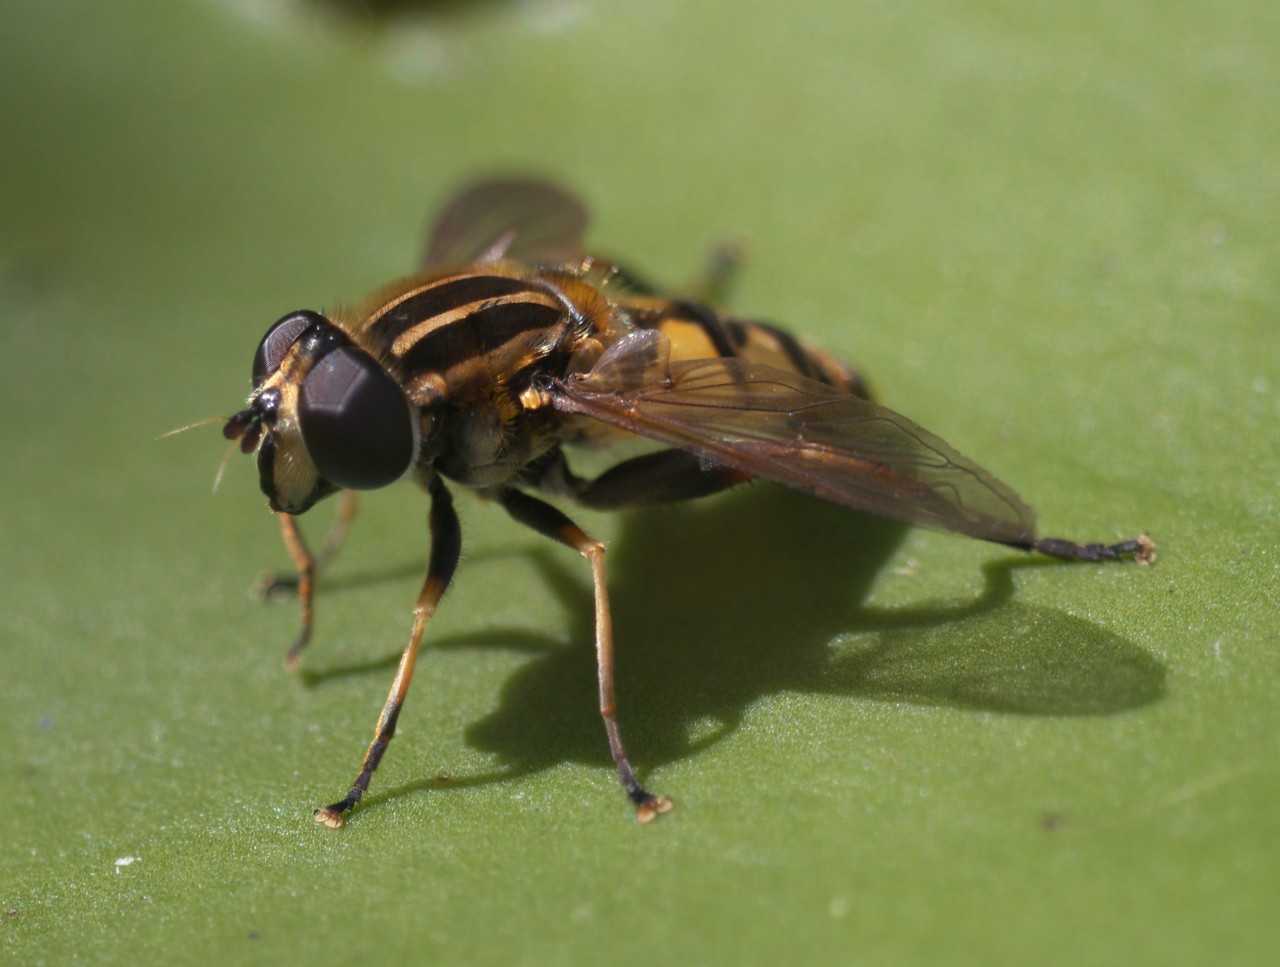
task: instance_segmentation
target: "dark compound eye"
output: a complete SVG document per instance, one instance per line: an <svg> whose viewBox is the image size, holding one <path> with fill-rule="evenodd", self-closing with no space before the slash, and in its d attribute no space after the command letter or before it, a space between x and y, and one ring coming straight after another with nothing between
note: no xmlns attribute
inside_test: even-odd
<svg viewBox="0 0 1280 967"><path fill-rule="evenodd" d="M304 331L316 324L328 325L327 321L317 313L310 311L300 311L284 316L269 329L257 348L253 364L253 382L254 388L261 386L264 381L277 371L287 351Z"/></svg>
<svg viewBox="0 0 1280 967"><path fill-rule="evenodd" d="M319 473L338 487L358 490L375 489L395 481L410 467L414 454L414 438L410 409L401 389L387 372L369 355L352 346L334 349L317 362L303 380L299 396L298 419L304 443Z"/></svg>

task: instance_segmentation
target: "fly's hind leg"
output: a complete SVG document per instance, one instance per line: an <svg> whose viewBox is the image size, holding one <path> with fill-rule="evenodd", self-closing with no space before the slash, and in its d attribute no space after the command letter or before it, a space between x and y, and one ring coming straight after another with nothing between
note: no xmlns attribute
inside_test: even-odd
<svg viewBox="0 0 1280 967"><path fill-rule="evenodd" d="M286 665L293 670L301 664L301 655L310 641L313 628L313 609L315 578L329 564L344 542L357 511L357 497L353 491L343 491L340 496L336 516L318 554L312 553L294 516L283 513L277 514L281 529L283 542L297 570L292 574L266 574L256 582L253 591L256 596L268 599L292 593L298 594L302 616L302 627L296 640L286 653Z"/></svg>
<svg viewBox="0 0 1280 967"><path fill-rule="evenodd" d="M427 574L413 611L413 624L409 640L402 655L395 678L377 723L374 738L367 751L351 788L343 799L316 810L313 815L317 823L333 828L341 827L346 814L362 799L395 731L397 722L411 682L423 633L452 578L461 554L461 530L451 496L439 478L434 478L428 489L432 500L429 520L431 548Z"/></svg>
<svg viewBox="0 0 1280 967"><path fill-rule="evenodd" d="M1142 565L1154 562L1156 545L1145 533L1135 538L1109 545L1100 543L1080 543L1058 538L1040 538L1028 542L1009 545L1025 550L1033 550L1048 556L1065 559L1092 561L1110 560L1131 556Z"/></svg>
<svg viewBox="0 0 1280 967"><path fill-rule="evenodd" d="M684 289L690 299L712 306L720 306L725 304L731 287L736 279L745 260L745 253L742 245L733 241L720 242L710 253L701 275Z"/></svg>
<svg viewBox="0 0 1280 967"><path fill-rule="evenodd" d="M623 789L636 807L636 820L646 824L659 814L670 811L673 805L669 799L650 793L640 784L628 759L617 722L613 667L613 641L604 562L605 546L587 534L559 510L539 499L510 488L499 490L496 496L513 519L548 537L574 549L588 561L592 570L595 606L595 621L599 706L610 748Z"/></svg>
<svg viewBox="0 0 1280 967"><path fill-rule="evenodd" d="M684 450L670 448L623 461L592 479L579 478L571 472L560 454L540 482L543 486L566 491L584 506L598 510L619 510L682 501L711 495L752 479L751 474L710 462Z"/></svg>

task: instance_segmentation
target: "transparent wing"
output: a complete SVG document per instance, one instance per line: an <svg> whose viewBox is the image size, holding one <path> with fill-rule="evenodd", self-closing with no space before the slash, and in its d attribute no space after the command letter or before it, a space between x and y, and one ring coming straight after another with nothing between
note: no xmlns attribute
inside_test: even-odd
<svg viewBox="0 0 1280 967"><path fill-rule="evenodd" d="M699 453L718 463L773 480L833 502L903 522L957 532L981 539L1026 546L1035 540L1035 515L1013 490L933 434L891 410L785 371L728 357L668 363L662 333L651 331L630 334L613 347L589 373L557 382L551 391L555 407L561 411L584 415L676 447Z"/></svg>
<svg viewBox="0 0 1280 967"><path fill-rule="evenodd" d="M432 228L424 261L425 268L507 258L531 262L560 262L573 260L579 256L588 220L587 210L574 196L546 182L530 179L506 179L480 182L463 190L445 206Z"/></svg>

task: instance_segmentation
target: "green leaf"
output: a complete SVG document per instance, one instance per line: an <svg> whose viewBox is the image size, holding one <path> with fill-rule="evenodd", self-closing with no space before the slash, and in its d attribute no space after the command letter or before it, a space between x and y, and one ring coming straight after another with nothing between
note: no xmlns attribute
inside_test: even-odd
<svg viewBox="0 0 1280 967"><path fill-rule="evenodd" d="M147 962L746 963L814 962L1269 963L1280 940L1274 909L1280 881L1277 541L1280 387L1275 226L1280 221L1279 26L1266 4L744 4L562 0L428 4L62 2L8 9L0 33L5 178L0 179L0 305L5 323L0 722L8 819L0 843L0 948L13 963ZM621 724L644 782L677 801L673 814L640 828L616 783L596 707L589 576L580 559L521 530L493 507L461 496L466 552L373 792L338 833L314 825L310 810L343 794L360 760L402 647L426 552L425 499L408 487L370 496L347 550L320 584L316 638L301 676L281 664L298 622L295 604L254 602L245 591L260 572L288 564L248 461L234 454L217 498L207 492L225 444L211 427L157 441L162 432L239 406L260 334L285 311L352 301L414 267L429 212L466 179L525 170L552 176L590 200L600 249L677 288L727 239L749 252L730 306L745 317L772 320L860 365L883 400L977 459L1037 506L1045 533L1110 542L1146 529L1161 545L1154 567L1052 563L976 542L887 525L762 484L688 506L580 522L609 542Z"/></svg>

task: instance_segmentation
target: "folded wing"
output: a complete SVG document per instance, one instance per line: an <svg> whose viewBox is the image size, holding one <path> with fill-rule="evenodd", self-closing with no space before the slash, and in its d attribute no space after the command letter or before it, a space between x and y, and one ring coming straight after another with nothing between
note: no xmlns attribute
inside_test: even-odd
<svg viewBox="0 0 1280 967"><path fill-rule="evenodd" d="M980 539L1025 546L1035 539L1035 514L1013 490L933 434L891 410L785 371L728 357L668 363L660 332L637 332L620 341L590 373L556 382L550 390L555 407L564 412L584 415L672 446L699 453L714 462L770 479L821 498L898 521L962 533Z"/></svg>

